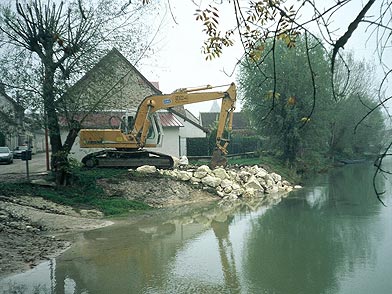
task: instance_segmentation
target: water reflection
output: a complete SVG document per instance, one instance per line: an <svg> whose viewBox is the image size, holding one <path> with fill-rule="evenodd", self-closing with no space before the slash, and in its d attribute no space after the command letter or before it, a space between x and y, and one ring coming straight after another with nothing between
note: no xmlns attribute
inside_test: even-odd
<svg viewBox="0 0 392 294"><path fill-rule="evenodd" d="M158 218L148 219L137 225L131 227L127 225L108 228L84 234L78 245L59 259L59 265L56 269L56 278L63 280L63 277L71 277L79 285L80 289L87 290L91 293L106 293L111 290L115 293L143 293L168 293L177 289L184 289L210 292L214 290L231 289L239 289L236 274L231 243L229 236L229 226L233 219L236 211L242 211L257 210L259 206L264 204L259 201L245 203L241 202L228 203L218 206L203 207L188 211L184 214L182 210L170 211L171 219L167 214ZM210 254L209 258L216 256L217 250L212 250L215 243L211 235L211 227L218 244L219 258L213 266L208 259L197 266L191 266L196 273L191 277L187 274L191 272L189 264L194 264L197 259L202 260L206 255ZM215 281L207 279L200 283L200 277L209 272L219 264L224 277L223 284L216 285ZM188 251L193 249L192 258L187 258ZM81 259L74 256L80 253Z"/></svg>
<svg viewBox="0 0 392 294"><path fill-rule="evenodd" d="M165 289L174 287L167 282L172 280L171 276L173 267L182 250L190 244L206 238L203 234L213 231L218 247L216 251L211 251L212 256L219 251L219 265L224 277L223 285L227 288L239 288L236 273L232 247L229 235L229 227L236 213L240 211L245 215L250 211L256 211L263 207L267 207L281 200L274 200L267 202L258 199L246 202L229 202L198 207L183 207L172 209L156 215L148 216L137 224L130 225L125 223L77 235L75 245L54 261L54 270L45 263L28 273L15 276L2 282L3 286L10 280L22 283L28 282L34 285L47 285L51 293L115 293L148 293L154 289L153 293L167 293ZM207 244L207 251L213 245L214 241L209 240ZM38 276L47 278L41 280L39 284L34 282ZM209 285L197 288L206 290L211 289ZM199 252L198 256L202 256L205 252ZM207 263L204 268L209 271ZM31 287L25 293L30 293Z"/></svg>
<svg viewBox="0 0 392 294"><path fill-rule="evenodd" d="M385 226L378 216L381 206L375 198L371 183L372 171L367 165L348 167L336 170L327 175L319 177L312 188L297 192L279 206L270 210L261 218L254 220L252 235L254 238L247 239L247 246L244 269L249 284L256 290L262 289L268 293L340 293L339 286L342 278L350 274L358 267L372 268L376 259L378 245L383 234ZM300 198L295 200L295 194Z"/></svg>
<svg viewBox="0 0 392 294"><path fill-rule="evenodd" d="M232 202L196 207L182 207L147 215L140 222L131 224L126 222L110 227L78 235L78 239L74 246L51 264L41 265L40 269L0 282L0 286L9 281L33 284L37 281L45 286L49 293L279 293L389 293L384 290L392 287L392 281L385 277L392 269L392 209L382 207L375 198L371 182L373 168L367 165L359 165L336 170L328 174L319 176L302 190L294 192L282 201L278 198L269 203L258 200ZM385 189L391 189L389 184Z"/></svg>
<svg viewBox="0 0 392 294"><path fill-rule="evenodd" d="M234 216L231 214L225 222L221 222L213 220L211 224L212 229L217 239L218 243L220 259L224 278L224 283L227 289L232 289L231 293L239 293L240 285L236 268L233 249L232 243L229 236L230 235L229 224L234 220Z"/></svg>

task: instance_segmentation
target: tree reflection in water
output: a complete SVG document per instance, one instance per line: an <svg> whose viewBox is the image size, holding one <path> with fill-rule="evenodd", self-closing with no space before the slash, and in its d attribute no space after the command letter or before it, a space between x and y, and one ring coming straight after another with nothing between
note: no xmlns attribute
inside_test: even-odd
<svg viewBox="0 0 392 294"><path fill-rule="evenodd" d="M312 183L313 188L295 192L286 200L277 207L272 208L263 216L253 221L251 237L247 239L246 254L244 270L246 279L253 289L263 290L269 293L337 293L341 279L352 272L354 267L371 267L373 262L376 258L375 244L379 242L381 225L378 217L381 206L375 199L371 181L373 169L366 165L358 165L332 171L328 174L319 177L316 182Z"/></svg>
<svg viewBox="0 0 392 294"><path fill-rule="evenodd" d="M213 220L211 224L212 229L217 239L219 248L219 252L224 280L225 284L225 288L230 289L232 294L240 293L240 285L237 274L232 244L229 236L230 232L229 227L230 223L234 220L234 215L230 215L225 222L220 222Z"/></svg>

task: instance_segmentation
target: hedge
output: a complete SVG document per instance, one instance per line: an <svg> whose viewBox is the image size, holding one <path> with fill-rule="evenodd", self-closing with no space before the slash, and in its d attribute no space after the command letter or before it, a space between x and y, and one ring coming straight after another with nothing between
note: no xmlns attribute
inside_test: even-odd
<svg viewBox="0 0 392 294"><path fill-rule="evenodd" d="M246 136L248 137L241 136L237 136L233 135L228 146L228 154L236 154L255 151L259 150L261 147L261 141L260 137L256 136ZM187 156L206 156L211 155L213 150L215 138L211 136L210 138L187 138Z"/></svg>
<svg viewBox="0 0 392 294"><path fill-rule="evenodd" d="M208 138L187 138L186 142L187 146L187 155L190 156L207 156L209 152L208 143Z"/></svg>

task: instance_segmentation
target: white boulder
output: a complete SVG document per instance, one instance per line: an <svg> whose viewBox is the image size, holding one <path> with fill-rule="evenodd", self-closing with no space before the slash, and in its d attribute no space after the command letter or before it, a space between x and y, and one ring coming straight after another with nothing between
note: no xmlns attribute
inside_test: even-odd
<svg viewBox="0 0 392 294"><path fill-rule="evenodd" d="M223 191L224 191L225 194L230 194L233 190L234 189L230 186L226 186L228 187L225 187Z"/></svg>
<svg viewBox="0 0 392 294"><path fill-rule="evenodd" d="M193 174L194 177L199 178L200 178L200 179L204 177L209 173L211 172L210 168L206 165L203 165L197 168L197 169Z"/></svg>
<svg viewBox="0 0 392 294"><path fill-rule="evenodd" d="M221 187L224 188L228 187L233 185L233 182L231 180L227 179L223 179L220 184Z"/></svg>
<svg viewBox="0 0 392 294"><path fill-rule="evenodd" d="M201 178L192 177L190 180L191 183L193 184L197 184L201 183Z"/></svg>
<svg viewBox="0 0 392 294"><path fill-rule="evenodd" d="M268 173L265 169L261 168L260 167L255 175L256 177L260 178L264 178Z"/></svg>
<svg viewBox="0 0 392 294"><path fill-rule="evenodd" d="M157 172L157 168L154 166L146 165L144 165L139 167L135 170L138 172L143 173L155 173Z"/></svg>
<svg viewBox="0 0 392 294"><path fill-rule="evenodd" d="M256 195L257 191L256 189L249 187L247 188L246 188L242 196L245 197L254 197Z"/></svg>
<svg viewBox="0 0 392 294"><path fill-rule="evenodd" d="M282 179L280 175L275 173L271 173L270 175L275 182L276 183L280 181L282 180L280 179Z"/></svg>
<svg viewBox="0 0 392 294"><path fill-rule="evenodd" d="M209 175L208 175L203 178L202 179L202 183L206 185L214 188L220 185L220 184L222 180L219 178Z"/></svg>
<svg viewBox="0 0 392 294"><path fill-rule="evenodd" d="M196 171L201 172L207 172L207 173L211 172L211 169L206 165L202 165L198 167Z"/></svg>
<svg viewBox="0 0 392 294"><path fill-rule="evenodd" d="M262 186L260 184L256 177L252 175L244 185L245 189L251 188L260 191L260 190L262 191L264 190Z"/></svg>
<svg viewBox="0 0 392 294"><path fill-rule="evenodd" d="M222 180L229 178L229 175L227 174L225 169L220 167L221 168L217 168L213 170L213 174L216 175L214 176L220 178Z"/></svg>
<svg viewBox="0 0 392 294"><path fill-rule="evenodd" d="M192 172L184 171L179 171L177 175L177 178L183 181L189 181L192 177Z"/></svg>
<svg viewBox="0 0 392 294"><path fill-rule="evenodd" d="M189 162L188 158L184 155L185 156L181 156L181 158L180 158L178 163L180 167L181 166L186 166L190 163Z"/></svg>

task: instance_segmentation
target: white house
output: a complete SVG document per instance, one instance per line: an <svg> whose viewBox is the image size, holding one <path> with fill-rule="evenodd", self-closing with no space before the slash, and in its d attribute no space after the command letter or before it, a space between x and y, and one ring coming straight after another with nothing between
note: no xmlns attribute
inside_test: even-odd
<svg viewBox="0 0 392 294"><path fill-rule="evenodd" d="M8 146L12 151L16 146L20 145L21 136L24 134L23 122L24 112L24 108L10 97L6 94L4 85L0 83L0 146Z"/></svg>
<svg viewBox="0 0 392 294"><path fill-rule="evenodd" d="M206 137L209 132L208 128L205 128L199 124L199 120L189 111L185 109L179 110L177 109L172 111L178 120L182 123L184 127L179 129L179 156L188 155L187 148L187 138L201 138Z"/></svg>
<svg viewBox="0 0 392 294"><path fill-rule="evenodd" d="M180 133L184 126L178 119L175 115L167 111L160 111L158 114L162 125L163 131L163 137L162 146L151 149L151 150L162 153L169 154L176 157L180 157L182 155L180 149L181 140Z"/></svg>
<svg viewBox="0 0 392 294"><path fill-rule="evenodd" d="M111 117L121 117L120 113L130 109L136 109L144 98L151 95L161 95L162 93L158 88L159 84L148 81L117 49L113 49L105 56L70 89L64 97L64 99L71 97L73 100L78 99L83 103L86 101L91 101L98 99L105 101L101 105L96 113L90 115L89 119L82 123L82 128L105 128L116 127L110 124ZM186 138L197 136L206 137L206 130L198 124L197 118L190 118L190 113L187 113L182 106L173 110L159 112L163 128L164 135L162 147L154 148L155 151L171 155L178 157L182 155L186 155ZM80 160L86 154L96 150L87 150L79 148L79 142L75 142L70 155ZM67 136L67 118L63 118L61 124L63 127L62 135L63 141ZM77 112L72 118L77 119Z"/></svg>

